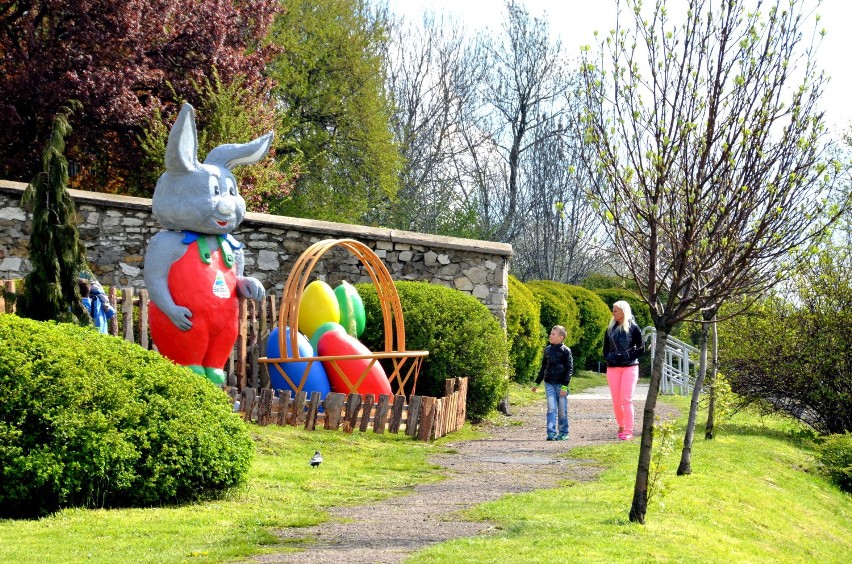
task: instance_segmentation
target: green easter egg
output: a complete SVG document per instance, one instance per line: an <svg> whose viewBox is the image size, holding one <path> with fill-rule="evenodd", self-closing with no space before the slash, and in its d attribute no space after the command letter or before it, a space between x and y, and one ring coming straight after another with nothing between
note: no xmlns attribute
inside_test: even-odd
<svg viewBox="0 0 852 564"><path fill-rule="evenodd" d="M344 280L334 290L339 305L340 315L340 323L348 334L357 338L363 333L366 322L366 315L362 299L354 286Z"/></svg>

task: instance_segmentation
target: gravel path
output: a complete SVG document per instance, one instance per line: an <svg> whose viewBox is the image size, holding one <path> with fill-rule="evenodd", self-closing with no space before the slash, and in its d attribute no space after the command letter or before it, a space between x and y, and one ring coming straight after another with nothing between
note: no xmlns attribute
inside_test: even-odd
<svg viewBox="0 0 852 564"><path fill-rule="evenodd" d="M553 487L563 480L593 480L600 470L592 461L566 458L562 455L572 447L618 441L608 388L599 388L569 396L570 441L545 441L545 405L543 400L525 408L513 407L511 416L503 418L500 423L481 427L489 435L487 439L451 443L454 453L434 455L431 461L445 468L448 478L439 482L417 486L411 494L360 506L331 508L329 521L313 527L284 529L275 532L291 546L305 551L272 554L259 557L254 562L272 563L387 564L401 562L414 551L450 539L488 533L489 523L462 521L457 512L509 494ZM639 385L636 397L636 430L641 429L641 420L647 386Z"/></svg>

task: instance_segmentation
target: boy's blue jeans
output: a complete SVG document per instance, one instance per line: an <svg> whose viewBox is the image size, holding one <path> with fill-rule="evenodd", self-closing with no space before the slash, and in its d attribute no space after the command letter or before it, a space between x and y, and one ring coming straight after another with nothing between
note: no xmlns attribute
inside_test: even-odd
<svg viewBox="0 0 852 564"><path fill-rule="evenodd" d="M544 383L547 402L547 435L552 437L557 435L557 414L558 416L559 429L558 433L562 435L569 435L569 429L567 403L567 395L564 396L560 395L563 386L560 384L551 384L546 382Z"/></svg>

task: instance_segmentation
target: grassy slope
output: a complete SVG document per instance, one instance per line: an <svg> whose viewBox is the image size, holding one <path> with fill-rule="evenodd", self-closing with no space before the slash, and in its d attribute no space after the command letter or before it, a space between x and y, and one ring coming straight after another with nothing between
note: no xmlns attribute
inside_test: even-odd
<svg viewBox="0 0 852 564"><path fill-rule="evenodd" d="M592 483L567 483L554 490L510 496L469 511L471 518L492 520L498 528L494 536L452 541L418 553L411 562L456 562L463 557L467 562L644 561L713 562L848 562L852 556L852 496L844 494L813 472L813 458L796 427L788 421L742 413L722 425L716 440L704 441L702 430L693 448L692 476L676 477L684 417L678 423L676 435L678 446L663 460L662 493L651 500L645 526L630 523L627 518L636 469L639 441L572 450L570 457L598 459L607 468L600 480ZM663 398L678 405L685 414L688 407L686 398Z"/></svg>
<svg viewBox="0 0 852 564"><path fill-rule="evenodd" d="M715 441L696 440L692 477L674 477L679 450L671 455L663 482L668 494L651 502L646 527L629 524L626 518L635 470L638 441L572 450L571 457L596 459L608 468L599 482L565 485L555 490L508 497L472 511L472 517L496 521L499 529L494 536L448 542L417 554L413 560L420 562L519 562L665 560L692 561L847 561L852 551L852 499L812 473L812 453L797 442L793 426L783 421L742 415L723 425ZM277 527L310 525L325 519L323 508L343 503L358 503L408 491L416 483L439 478L425 458L441 446L417 443L400 436L301 430L274 427L254 428L258 453L247 485L226 499L181 507L122 510L67 510L38 521L0 521L0 562L217 562L281 548L271 531ZM317 471L309 468L307 462L316 447L327 460ZM512 393L521 401L542 400L517 386ZM589 378L588 385L600 385L600 379Z"/></svg>

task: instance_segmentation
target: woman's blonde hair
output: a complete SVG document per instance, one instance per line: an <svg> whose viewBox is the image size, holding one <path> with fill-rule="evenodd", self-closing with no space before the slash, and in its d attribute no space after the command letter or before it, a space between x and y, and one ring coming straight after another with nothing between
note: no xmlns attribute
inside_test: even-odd
<svg viewBox="0 0 852 564"><path fill-rule="evenodd" d="M613 303L613 308L619 308L624 314L622 322L619 327L622 331L628 332L630 328L631 323L635 323L635 319L632 313L632 309L628 302L620 300ZM609 323L608 328L612 328L617 324L613 316Z"/></svg>

